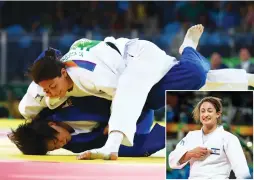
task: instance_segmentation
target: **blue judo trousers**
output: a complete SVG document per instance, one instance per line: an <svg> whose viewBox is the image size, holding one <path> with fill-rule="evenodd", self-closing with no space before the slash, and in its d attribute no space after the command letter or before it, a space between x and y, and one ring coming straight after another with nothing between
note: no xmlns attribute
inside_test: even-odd
<svg viewBox="0 0 254 180"><path fill-rule="evenodd" d="M63 148L71 151L77 153L96 148L102 147L106 142L108 136L103 134L103 130L108 124L109 119L110 115L110 111L111 101L104 99L92 96L87 96L85 97L72 97L67 100L64 104L56 109L52 110L48 109L43 109L39 115L39 120L44 120L57 122L74 121L94 121L100 123L99 127L92 130L92 132L73 135L71 141L66 145ZM151 129L153 123L154 115L154 111L150 109L143 109L138 121L137 126L137 130L135 134L134 140L134 144L131 148L123 145L120 145L119 156L124 157L139 157L148 156L164 148L165 146L165 127L161 126L157 124ZM127 110L126 113L130 113Z"/></svg>
<svg viewBox="0 0 254 180"><path fill-rule="evenodd" d="M147 99L145 106L151 109L157 109L161 108L165 106L165 90L198 90L205 85L207 74L210 69L210 65L207 59L191 47L186 47L183 52L181 56L178 60L180 60L178 64L172 67L162 79L156 84L153 87L149 93Z"/></svg>

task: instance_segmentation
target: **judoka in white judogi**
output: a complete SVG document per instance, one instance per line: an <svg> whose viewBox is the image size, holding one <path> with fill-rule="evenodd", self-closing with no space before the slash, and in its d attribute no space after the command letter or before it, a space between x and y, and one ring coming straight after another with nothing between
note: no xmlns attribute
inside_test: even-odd
<svg viewBox="0 0 254 180"><path fill-rule="evenodd" d="M180 169L184 167L188 163L190 163L190 174L189 178L199 178L220 179L224 179L228 178L231 170L233 170L237 178L243 179L249 177L250 177L249 170L242 148L238 139L236 136L224 130L222 125L213 132L205 136L201 130L192 131L187 134L177 145L176 149L170 153L169 158L169 164L171 168L176 169ZM179 165L179 161L184 154L188 151L197 147L203 147L207 148L212 151L210 155L203 160L198 160L192 159L189 161Z"/></svg>
<svg viewBox="0 0 254 180"><path fill-rule="evenodd" d="M237 137L231 133L224 130L222 126L217 125L215 114L220 114L220 112L216 113L211 109L211 104L205 104L210 106L205 109L202 109L203 113L200 117L204 119L200 121L203 125L202 130L191 131L178 143L175 149L169 155L168 160L169 166L173 169L180 169L184 167L187 163L190 163L190 172L189 179L225 179L229 178L230 172L232 170L234 171L235 175L238 179L250 178L249 170L245 156L243 150L239 141ZM204 133L204 128L208 127L208 125L215 128L209 133ZM202 107L203 108L202 103L200 107ZM198 108L199 112L201 108Z"/></svg>
<svg viewBox="0 0 254 180"><path fill-rule="evenodd" d="M154 44L148 41L143 40L122 38L116 39L112 38L107 38L103 41L94 41L86 39L82 39L74 43L71 47L69 52L61 58L61 61L67 65L66 71L68 75L73 82L73 90L66 93L64 97L59 98L45 97L44 90L34 83L32 83L27 92L20 103L19 108L20 112L26 119L30 119L36 116L44 107L48 107L54 109L61 105L69 96L96 96L112 100L112 112L109 121L109 137L107 143L111 138L110 148L105 148L107 152L113 152L109 149L113 149L115 153L120 145L112 146L118 142L128 146L132 146L134 136L136 129L136 123L146 102L149 92L155 84L159 82L175 65L179 64L179 61L174 57L168 55ZM191 89L198 89L204 85L206 72L200 64L203 61L198 58L199 56L195 49L196 49L200 37L203 31L203 26L199 25L190 28L185 38L189 43L184 42L182 47L187 46L188 51L194 55L194 59L187 59L186 62L191 61L197 62L197 64L194 63L191 70L195 76L190 76L186 80L195 79L195 83L190 83L184 87ZM122 137L112 138L113 130L115 135L118 131L122 133ZM110 42L114 44L118 50L111 47L105 42ZM186 50L183 53L184 47L181 51L182 57L188 57L188 54L184 55ZM72 66L73 62L80 65ZM163 97L161 104L165 105ZM130 113L126 114L126 108ZM170 85L175 83L166 82ZM164 97L164 90L163 93L159 93ZM184 67L189 68L186 64Z"/></svg>
<svg viewBox="0 0 254 180"><path fill-rule="evenodd" d="M33 119L43 108L48 107L54 109L61 105L68 97L73 96L78 97L91 95L112 100L112 113L109 122L109 132L113 131L117 131L121 132L125 135L122 144L129 146L133 146L133 139L136 129L136 123L139 116L146 101L149 92L154 85L159 81L175 66L180 63L173 57L168 55L151 42L134 39L134 40L123 38L115 39L111 37L99 42L83 39L76 42L72 45L69 52L61 58L61 61L70 65L75 61L86 63L86 68L71 66L65 69L73 82L73 90L65 94L65 97L59 98L52 98L46 97L42 88L32 81L26 94L22 99L19 106L20 113L27 119ZM189 33L190 37L194 37L195 42L191 41L187 33L187 37L184 41L181 52L185 46L191 46L190 52L197 55L196 49L198 41L204 29L199 25L191 28ZM191 86L197 81L197 86L190 89L196 89L200 85L204 86L203 79L200 83L200 79L205 78L206 72L200 72L204 69L192 67L192 71L194 71L193 81L183 85L184 87ZM105 42L112 42L118 48L119 52L107 45ZM247 79L243 79L241 87L247 88ZM241 74L245 77L246 72L238 70ZM125 113L127 108L130 113ZM164 96L164 93L158 93ZM231 79L235 79L232 75ZM189 41L186 44L185 40ZM168 84L171 85L169 80ZM146 53L143 53L144 49ZM189 79L184 78L188 81ZM180 80L178 83L181 84ZM162 102L164 103L164 98Z"/></svg>

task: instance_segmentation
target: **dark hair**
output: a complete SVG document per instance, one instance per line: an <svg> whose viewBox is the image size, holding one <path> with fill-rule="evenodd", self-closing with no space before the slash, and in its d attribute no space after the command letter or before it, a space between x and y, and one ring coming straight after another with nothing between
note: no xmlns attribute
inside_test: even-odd
<svg viewBox="0 0 254 180"><path fill-rule="evenodd" d="M55 49L51 48L49 48L49 49L45 51L45 55L40 57L37 59L36 60L28 70L27 74L34 82L38 84L40 82L44 80L47 80L62 76L61 75L61 69L66 67L65 66L64 63L59 60L60 58L57 56L56 51Z"/></svg>
<svg viewBox="0 0 254 180"><path fill-rule="evenodd" d="M25 123L20 125L19 126L16 130L11 129L12 133L8 135L9 139L13 142L22 153L28 155L43 155L47 154L48 150L47 145L47 141L57 138L55 136L57 133L57 131L48 125L48 121L38 120L33 120L35 121Z"/></svg>

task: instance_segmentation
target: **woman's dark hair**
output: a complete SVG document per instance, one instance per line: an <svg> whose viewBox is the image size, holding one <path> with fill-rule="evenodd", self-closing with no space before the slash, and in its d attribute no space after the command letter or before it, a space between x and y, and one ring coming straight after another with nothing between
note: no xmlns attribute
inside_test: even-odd
<svg viewBox="0 0 254 180"><path fill-rule="evenodd" d="M14 143L23 154L30 155L43 155L47 154L48 151L47 142L56 138L57 131L51 127L49 126L48 121L39 120L35 120L31 122L26 122L23 124L19 125L19 127L15 130L12 129L12 133L8 134L9 139Z"/></svg>
<svg viewBox="0 0 254 180"><path fill-rule="evenodd" d="M65 67L64 63L60 61L59 53L58 50L52 49L54 48L50 48L44 52L45 54L39 56L36 60L28 70L27 74L34 82L38 84L40 82L44 80L55 79L53 78L59 77L61 76L61 72L62 68L66 68Z"/></svg>

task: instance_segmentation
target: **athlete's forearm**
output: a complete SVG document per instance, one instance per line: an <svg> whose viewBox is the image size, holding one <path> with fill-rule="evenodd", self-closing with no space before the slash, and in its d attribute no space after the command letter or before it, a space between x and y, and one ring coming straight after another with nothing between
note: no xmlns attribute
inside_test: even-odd
<svg viewBox="0 0 254 180"><path fill-rule="evenodd" d="M190 152L186 152L179 161L180 164L182 164L190 160L192 157Z"/></svg>

